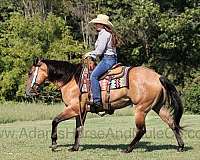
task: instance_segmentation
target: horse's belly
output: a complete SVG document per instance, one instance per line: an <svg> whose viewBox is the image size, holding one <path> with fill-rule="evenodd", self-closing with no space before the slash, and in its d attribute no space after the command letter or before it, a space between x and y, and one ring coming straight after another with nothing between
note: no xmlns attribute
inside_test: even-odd
<svg viewBox="0 0 200 160"><path fill-rule="evenodd" d="M116 109L120 109L132 104L131 100L128 98L122 98L116 101L111 103L111 108Z"/></svg>

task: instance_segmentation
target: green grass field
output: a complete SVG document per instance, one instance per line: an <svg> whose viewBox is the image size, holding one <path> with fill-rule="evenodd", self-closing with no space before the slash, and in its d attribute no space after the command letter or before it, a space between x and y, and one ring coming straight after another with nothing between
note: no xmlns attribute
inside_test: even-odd
<svg viewBox="0 0 200 160"><path fill-rule="evenodd" d="M20 103L6 102L8 103L0 104L0 124L16 122L17 121L26 121L45 120L51 120L64 109L64 103L52 105L39 104L33 103ZM118 112L113 116L123 116L132 115L132 111L131 113L130 110L126 109L122 110L124 111ZM88 115L89 118L97 117L96 115L92 114Z"/></svg>
<svg viewBox="0 0 200 160"><path fill-rule="evenodd" d="M15 118L13 123L0 124L0 160L64 160L69 159L76 160L80 159L81 160L112 160L125 159L130 160L135 159L160 160L158 159L167 160L195 160L199 159L200 141L200 124L199 126L200 119L200 115L184 115L182 122L183 126L187 126L183 134L183 138L185 142L185 152L179 153L176 150L176 141L171 131L154 113L150 113L147 117L146 121L147 125L147 133L138 146L132 153L128 154L120 153L121 150L126 148L128 143L130 142L134 133L134 119L132 115L132 108L127 108L120 111L117 111L115 115L102 118L90 114L87 120L81 141L80 152L69 152L68 150L74 141L74 136L73 134L75 125L74 120L70 120L63 122L59 125L58 132L59 133L58 140L60 152L52 152L49 146L51 143L50 135L51 129L51 120L43 120L51 118L63 109L59 105L51 111L52 108L48 107L42 110L34 112L36 108L30 107L24 111L22 106L21 111L16 109L14 105ZM1 123L5 123L3 120L6 116L5 110L0 112L1 119ZM27 111L31 112L28 118L23 119L23 115L26 115ZM12 117L12 111L8 106L8 115ZM42 112L46 112L46 117L41 117ZM41 118L42 120L37 120Z"/></svg>

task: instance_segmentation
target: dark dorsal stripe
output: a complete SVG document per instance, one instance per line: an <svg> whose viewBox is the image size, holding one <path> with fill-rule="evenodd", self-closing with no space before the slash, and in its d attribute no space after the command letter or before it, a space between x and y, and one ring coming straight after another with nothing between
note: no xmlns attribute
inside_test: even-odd
<svg viewBox="0 0 200 160"><path fill-rule="evenodd" d="M52 82L59 81L59 82L63 82L65 84L69 82L74 76L77 82L78 82L82 67L82 65L80 64L72 64L66 61L49 60L42 60L42 62L46 64L48 69L48 80Z"/></svg>

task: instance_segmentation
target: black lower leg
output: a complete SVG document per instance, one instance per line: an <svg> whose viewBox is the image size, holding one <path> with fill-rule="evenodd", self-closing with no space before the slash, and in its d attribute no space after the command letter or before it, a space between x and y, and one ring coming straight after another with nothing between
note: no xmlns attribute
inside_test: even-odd
<svg viewBox="0 0 200 160"><path fill-rule="evenodd" d="M180 152L182 152L184 149L184 143L181 137L180 133L179 128L174 128L176 129L172 129L175 135L178 145L177 151Z"/></svg>
<svg viewBox="0 0 200 160"><path fill-rule="evenodd" d="M77 129L76 127L75 140L73 147L69 150L72 151L78 151L79 149L80 143L80 139L83 128L83 126L79 126Z"/></svg>
<svg viewBox="0 0 200 160"><path fill-rule="evenodd" d="M129 144L128 148L123 152L128 153L129 153L134 149L136 145L142 137L146 132L146 130L144 127L143 129L139 129L136 133L136 135L132 142Z"/></svg>
<svg viewBox="0 0 200 160"><path fill-rule="evenodd" d="M58 143L56 142L57 140L57 128L59 121L60 123L60 118L59 117L55 117L52 122L52 131L51 135L52 143L52 147L54 144L54 146Z"/></svg>
<svg viewBox="0 0 200 160"><path fill-rule="evenodd" d="M85 113L82 114L82 120L79 115L78 117L77 115L76 120L76 126L75 137L75 141L73 147L70 149L68 150L73 151L78 151L79 150L80 142L81 135L83 128L83 127L85 120Z"/></svg>

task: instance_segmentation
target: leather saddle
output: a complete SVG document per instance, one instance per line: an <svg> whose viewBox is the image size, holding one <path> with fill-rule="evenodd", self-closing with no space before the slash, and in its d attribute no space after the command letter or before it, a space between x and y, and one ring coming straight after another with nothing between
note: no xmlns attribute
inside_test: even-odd
<svg viewBox="0 0 200 160"><path fill-rule="evenodd" d="M119 88L128 87L128 83L127 79L129 70L130 67L123 66L121 65L123 64L119 63L115 65L104 74L103 74L99 80L100 85L101 87L101 91L106 91L105 100L105 105L103 106L104 110L108 111L108 113L113 113L113 110L111 109L110 96L110 90L119 89ZM86 67L84 68L83 69L81 76L81 80L79 85L82 93L88 93L91 91L90 88L90 80L89 76L92 71L91 68L95 68L88 65L92 64L90 63L86 63Z"/></svg>
<svg viewBox="0 0 200 160"><path fill-rule="evenodd" d="M119 78L123 76L124 74L124 68L121 63L119 63L115 65L104 74L99 80L102 80L109 76L109 77L112 76L112 79Z"/></svg>
<svg viewBox="0 0 200 160"><path fill-rule="evenodd" d="M99 80L99 81L101 88L102 91L113 89L119 89L117 88L127 87L128 85L127 78L127 74L129 70L129 67L124 66L123 67L121 63L119 63L115 65L104 74L103 74ZM85 66L87 67L84 67L81 75L81 80L79 85L82 93L86 92L90 92L90 78L89 78L92 71L91 68L95 68L93 66L91 67L87 64L91 64L89 63L84 63L86 64Z"/></svg>

